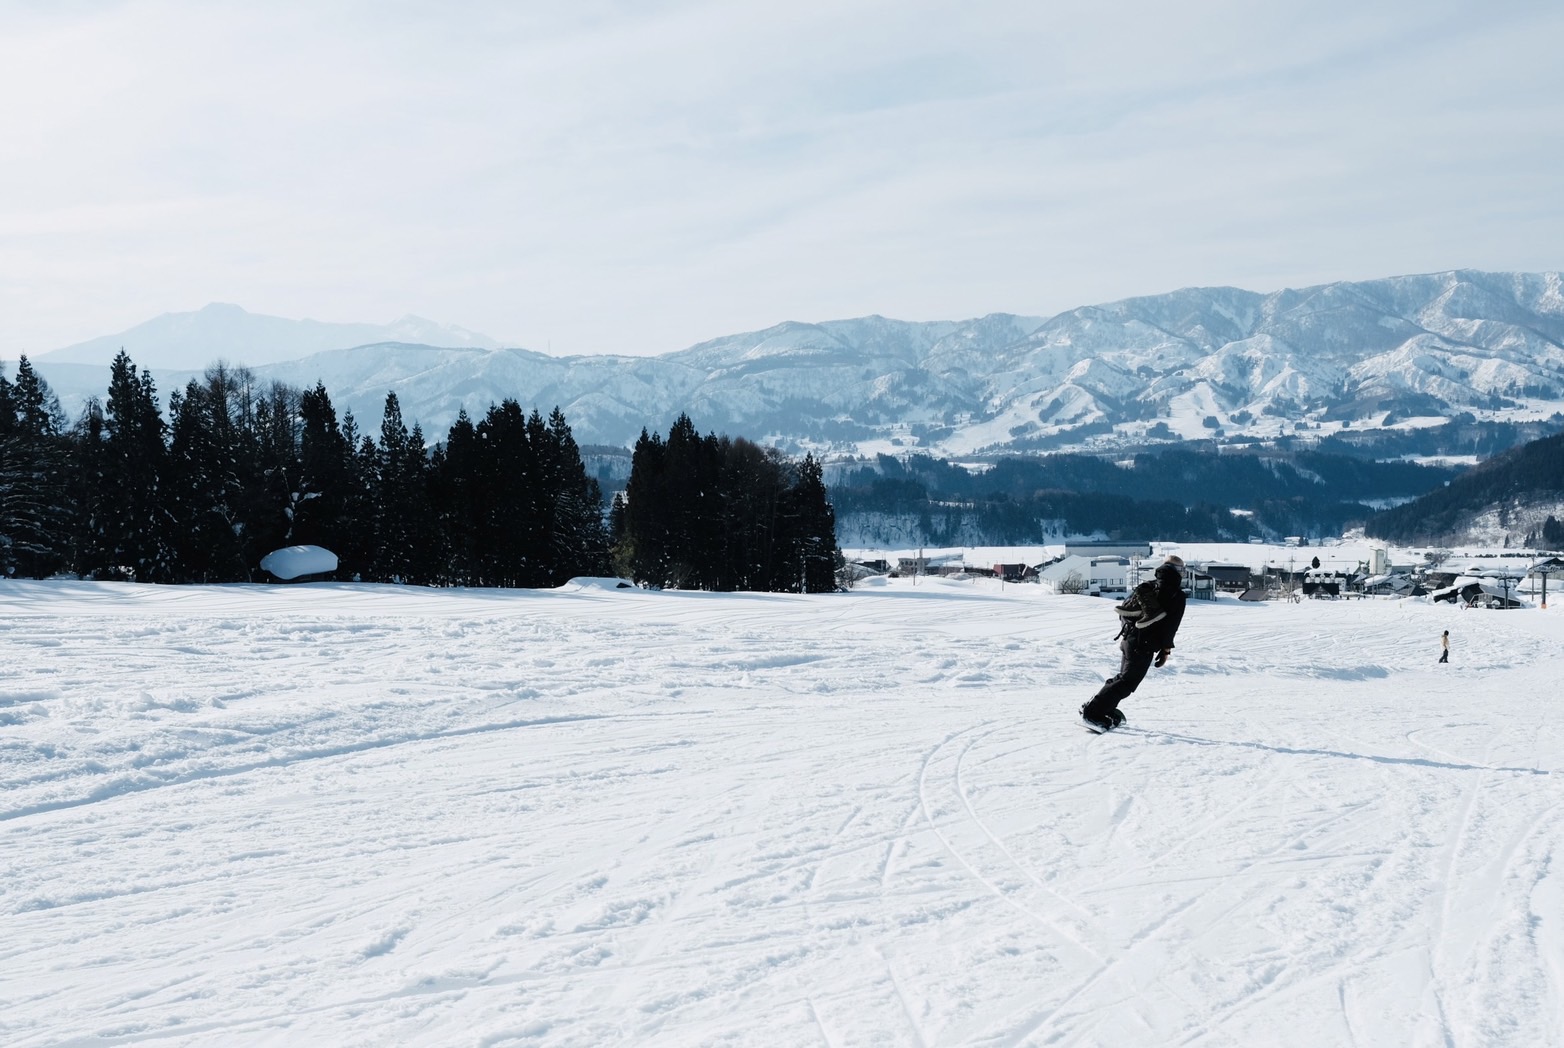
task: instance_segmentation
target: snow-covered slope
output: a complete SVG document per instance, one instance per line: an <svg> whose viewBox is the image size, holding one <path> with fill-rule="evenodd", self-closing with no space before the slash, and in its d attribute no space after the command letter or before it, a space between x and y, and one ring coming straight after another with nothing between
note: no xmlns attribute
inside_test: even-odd
<svg viewBox="0 0 1564 1048"><path fill-rule="evenodd" d="M323 380L337 405L377 420L387 392L395 389L406 417L422 422L427 435L442 435L462 405L475 415L508 396L545 412L559 405L584 443L627 443L644 427L662 432L683 411L701 428L762 439L788 447L860 452L917 448L948 456L1135 442L1157 433L1187 437L1248 434L1265 437L1311 428L1413 425L1470 411L1488 417L1546 418L1564 407L1564 289L1559 274L1453 272L1262 293L1229 288L1197 288L1072 310L1049 319L998 314L963 322L908 322L876 317L811 324L793 323L719 339L662 357L548 357L523 350L454 351L378 335L374 343L266 365L262 375L305 387ZM70 412L107 386L82 387L80 374L51 371L52 355L36 361ZM256 365L243 344L206 340L206 356ZM190 373L157 373L161 388L184 384Z"/></svg>
<svg viewBox="0 0 1564 1048"><path fill-rule="evenodd" d="M1560 611L1483 612L1388 601L1192 605L1172 661L1126 703L1131 729L1093 738L1072 717L1115 663L1110 602L1016 586L922 578L816 597L650 593L592 581L549 592L443 591L337 585L192 587L0 582L0 1042L19 1048L66 1044L249 1045L1112 1045L1116 1046L1557 1045L1564 1026L1563 701L1557 686ZM1443 629L1452 631L1451 665L1435 665Z"/></svg>

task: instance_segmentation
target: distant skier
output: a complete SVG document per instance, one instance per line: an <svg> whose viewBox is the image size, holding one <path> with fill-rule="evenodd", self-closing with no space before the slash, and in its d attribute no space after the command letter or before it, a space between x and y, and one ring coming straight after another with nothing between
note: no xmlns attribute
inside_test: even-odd
<svg viewBox="0 0 1564 1048"><path fill-rule="evenodd" d="M1441 638L1442 652L1438 662L1443 664L1449 662L1449 649L1450 645L1449 636L1449 630L1444 630Z"/></svg>
<svg viewBox="0 0 1564 1048"><path fill-rule="evenodd" d="M1099 732L1123 725L1125 718L1118 708L1121 700L1136 690L1151 666L1163 667L1174 647L1174 638L1184 614L1186 601L1182 587L1184 563L1178 555L1169 555L1154 573L1154 582L1143 583L1118 609L1121 619L1120 641L1121 663L1119 670L1081 710L1082 720Z"/></svg>

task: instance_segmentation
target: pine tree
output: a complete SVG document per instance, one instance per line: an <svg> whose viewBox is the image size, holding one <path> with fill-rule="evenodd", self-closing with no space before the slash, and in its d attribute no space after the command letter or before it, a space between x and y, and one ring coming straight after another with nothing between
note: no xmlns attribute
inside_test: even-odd
<svg viewBox="0 0 1564 1048"><path fill-rule="evenodd" d="M351 525L345 515L351 488L352 448L339 427L334 408L324 385L318 382L315 388L302 393L299 398L300 433L298 478L290 502L291 519L288 539L290 544L318 545L340 556L345 548L344 540Z"/></svg>
<svg viewBox="0 0 1564 1048"><path fill-rule="evenodd" d="M431 467L427 443L420 425L416 422L411 430L408 448L409 461L408 468L413 481L413 512L409 528L409 580L421 584L430 584L442 578L448 553L443 534L439 526L435 507L430 495Z"/></svg>
<svg viewBox="0 0 1564 1048"><path fill-rule="evenodd" d="M636 444L625 499L616 501L611 521L615 567L643 584L656 587L819 592L834 589L837 555L834 518L818 462L810 456L796 466L773 449L765 449L743 439L699 437L687 416L680 416L665 442L643 430Z"/></svg>
<svg viewBox="0 0 1564 1048"><path fill-rule="evenodd" d="M387 395L381 428L381 439L374 458L373 477L375 532L373 576L384 581L423 582L429 578L429 507L427 495L427 456L419 430L409 432L402 418L397 397L393 391Z"/></svg>
<svg viewBox="0 0 1564 1048"><path fill-rule="evenodd" d="M344 528L337 548L333 550L339 557L339 574L345 579L363 581L376 579L374 561L378 520L375 505L375 473L378 450L369 436L361 433L352 411L344 411L341 427L342 442L347 451L347 474L343 510Z"/></svg>
<svg viewBox="0 0 1564 1048"><path fill-rule="evenodd" d="M259 560L280 544L285 525L284 497L278 489L279 453L274 447L263 455L263 447L278 439L272 420L274 412L287 411L285 394L281 409L255 394L253 375L247 370L219 363L207 368L202 381L191 380L182 393L170 397L170 438L165 488L170 515L175 523L172 540L177 577L186 581L226 582L251 580L259 574Z"/></svg>
<svg viewBox="0 0 1564 1048"><path fill-rule="evenodd" d="M654 587L664 587L668 576L669 554L669 529L665 514L666 496L665 492L666 446L659 435L648 433L644 427L632 451L632 466L624 497L625 509L621 533L615 548L615 556L625 567L620 568L637 582Z"/></svg>
<svg viewBox="0 0 1564 1048"><path fill-rule="evenodd" d="M719 589L769 591L785 587L785 580L795 574L789 571L787 550L781 545L786 539L782 527L790 478L780 454L773 449L765 449L743 438L722 441L722 465L720 485L721 539Z"/></svg>
<svg viewBox="0 0 1564 1048"><path fill-rule="evenodd" d="M101 401L90 396L69 433L65 496L69 545L68 570L84 577L90 576L94 566L103 561L97 514L100 501L99 489L105 468L105 421Z"/></svg>
<svg viewBox="0 0 1564 1048"><path fill-rule="evenodd" d="M149 373L141 373L122 349L112 362L107 404L103 416L101 468L92 511L92 545L88 553L88 570L98 576L160 582L168 575L169 557L165 539L169 523L160 488L165 463L164 424L158 410L154 383Z"/></svg>
<svg viewBox="0 0 1564 1048"><path fill-rule="evenodd" d="M807 455L797 469L797 479L791 492L796 530L796 546L801 568L801 591L809 593L831 592L836 586L835 579L838 553L834 510L829 501L820 463L811 455Z"/></svg>
<svg viewBox="0 0 1564 1048"><path fill-rule="evenodd" d="M670 430L664 455L663 488L663 512L667 525L667 576L663 584L675 588L714 589L718 581L715 560L720 541L720 451L716 437L701 438L687 415L681 414Z"/></svg>
<svg viewBox="0 0 1564 1048"><path fill-rule="evenodd" d="M245 541L248 562L258 571L260 562L269 552L295 543L293 525L296 507L301 497L301 425L299 409L300 393L292 387L274 380L256 400L253 441L255 468L247 489Z"/></svg>
<svg viewBox="0 0 1564 1048"><path fill-rule="evenodd" d="M0 368L0 579L15 573L14 545L15 521L16 475L24 466L14 443L15 417L13 387Z"/></svg>
<svg viewBox="0 0 1564 1048"><path fill-rule="evenodd" d="M542 568L546 553L541 540L542 530L540 499L535 489L539 471L536 448L532 445L529 422L517 401L507 398L499 406L492 405L476 431L481 452L477 474L481 493L475 526L475 542L486 585L514 587L546 585Z"/></svg>
<svg viewBox="0 0 1564 1048"><path fill-rule="evenodd" d="M547 505L545 530L548 554L550 585L559 585L575 576L599 576L607 573L607 540L602 517L602 496L597 482L587 476L578 448L563 414L556 405L541 436L543 446L539 453L540 473L538 480Z"/></svg>
<svg viewBox="0 0 1564 1048"><path fill-rule="evenodd" d="M70 551L69 526L65 508L67 452L57 400L25 356L20 357L14 385L0 376L0 577L11 574L40 579L66 568Z"/></svg>
<svg viewBox="0 0 1564 1048"><path fill-rule="evenodd" d="M609 560L612 571L616 576L629 578L634 576L635 545L628 526L628 506L623 492L615 492L608 516Z"/></svg>
<svg viewBox="0 0 1564 1048"><path fill-rule="evenodd" d="M485 513L486 493L480 474L482 451L476 429L466 411L461 409L444 443L435 449L430 468L430 491L438 526L442 532L446 554L442 579L450 584L465 586L479 585L483 576L478 537L479 523Z"/></svg>
<svg viewBox="0 0 1564 1048"><path fill-rule="evenodd" d="M175 578L187 582L231 581L243 577L244 565L235 530L238 489L237 465L231 461L233 437L226 413L214 399L209 388L191 380L182 392L177 391L170 396L170 442L164 487L173 523L170 542Z"/></svg>

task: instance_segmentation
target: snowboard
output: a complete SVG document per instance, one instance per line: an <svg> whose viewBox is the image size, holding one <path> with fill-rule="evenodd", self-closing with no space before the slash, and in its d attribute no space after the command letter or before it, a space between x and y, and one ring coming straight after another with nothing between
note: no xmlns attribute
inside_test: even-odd
<svg viewBox="0 0 1564 1048"><path fill-rule="evenodd" d="M1087 720L1083 716L1078 718L1080 724L1090 732L1097 735L1104 734L1124 726L1125 720L1119 720L1108 728L1104 728Z"/></svg>

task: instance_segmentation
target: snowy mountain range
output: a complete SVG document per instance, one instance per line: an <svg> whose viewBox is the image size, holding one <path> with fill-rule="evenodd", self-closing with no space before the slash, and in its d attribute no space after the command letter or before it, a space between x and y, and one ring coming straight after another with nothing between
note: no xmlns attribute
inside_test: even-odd
<svg viewBox="0 0 1564 1048"><path fill-rule="evenodd" d="M1461 413L1509 419L1549 417L1564 408L1564 284L1559 273L1494 273L1463 270L1261 293L1232 288L1195 288L1071 310L1050 318L995 314L967 321L906 322L876 316L819 323L789 322L658 356L554 356L497 346L473 333L408 318L353 346L359 326L258 318L230 305L163 317L125 333L37 357L34 363L59 394L68 414L88 395L102 395L106 348L122 346L149 369L165 395L215 359L252 366L260 377L305 387L323 381L339 411L351 407L363 427L377 424L387 391L396 391L404 415L437 439L464 406L472 416L507 396L545 412L559 405L581 443L628 444L644 428L661 432L682 411L702 430L748 436L789 448L861 453L917 449L937 455L967 457L1060 448L1100 448L1158 440L1428 425ZM277 354L308 343L324 348L286 361Z"/></svg>

